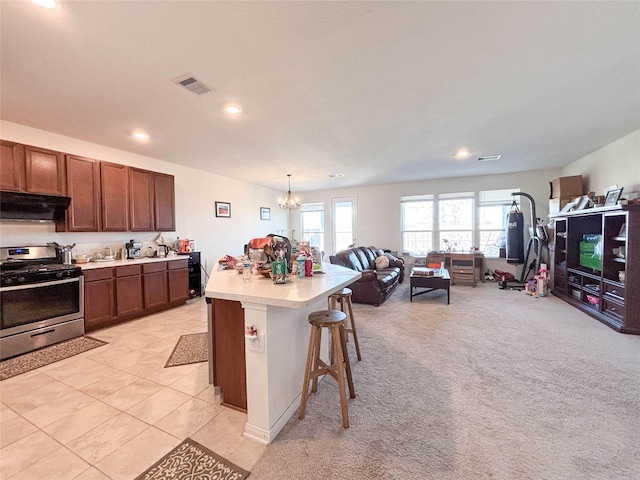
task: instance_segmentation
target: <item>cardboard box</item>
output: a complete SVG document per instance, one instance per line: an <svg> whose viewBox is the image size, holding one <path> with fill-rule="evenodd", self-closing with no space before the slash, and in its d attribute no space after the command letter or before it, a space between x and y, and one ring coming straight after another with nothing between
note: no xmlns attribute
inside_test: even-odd
<svg viewBox="0 0 640 480"><path fill-rule="evenodd" d="M554 199L564 197L569 197L573 198L583 195L582 175L561 177L550 182L550 199Z"/></svg>
<svg viewBox="0 0 640 480"><path fill-rule="evenodd" d="M549 200L549 215L553 215L559 213L562 208L569 202L573 201L574 197L562 197L558 198L553 198Z"/></svg>

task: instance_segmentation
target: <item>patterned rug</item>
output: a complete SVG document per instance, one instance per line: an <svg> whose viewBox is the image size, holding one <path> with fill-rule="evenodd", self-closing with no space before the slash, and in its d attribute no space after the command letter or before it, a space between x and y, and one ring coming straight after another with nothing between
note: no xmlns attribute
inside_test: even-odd
<svg viewBox="0 0 640 480"><path fill-rule="evenodd" d="M82 336L66 341L15 357L0 362L0 382L12 377L32 370L70 357L106 344L106 342L87 336Z"/></svg>
<svg viewBox="0 0 640 480"><path fill-rule="evenodd" d="M182 335L179 339L164 368L176 366L208 361L208 348L207 333L192 334Z"/></svg>
<svg viewBox="0 0 640 480"><path fill-rule="evenodd" d="M250 473L221 457L192 439L188 438L135 479L136 480L170 480L187 479L210 480L239 480L246 479Z"/></svg>

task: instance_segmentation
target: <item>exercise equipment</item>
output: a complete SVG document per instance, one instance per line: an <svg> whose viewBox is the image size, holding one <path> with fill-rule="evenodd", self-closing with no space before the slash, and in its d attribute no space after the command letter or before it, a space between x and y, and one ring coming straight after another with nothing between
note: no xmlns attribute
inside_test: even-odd
<svg viewBox="0 0 640 480"><path fill-rule="evenodd" d="M526 255L522 256L524 245L524 218L522 212L520 212L515 201L511 211L507 215L508 222L507 229L507 262L511 264L524 264L519 282L507 282L502 288L522 289L531 271L535 276L540 269L540 265L542 261L542 254L543 242L547 242L548 236L544 227L536 216L535 201L529 194L522 192L512 192L511 196L523 196L529 200L531 210L532 230L532 234L527 246ZM533 257L530 264L529 262L531 255Z"/></svg>

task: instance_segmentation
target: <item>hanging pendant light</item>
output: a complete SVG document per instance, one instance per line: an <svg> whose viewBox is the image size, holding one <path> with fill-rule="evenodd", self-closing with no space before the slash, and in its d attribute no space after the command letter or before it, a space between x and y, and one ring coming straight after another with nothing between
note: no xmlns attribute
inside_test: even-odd
<svg viewBox="0 0 640 480"><path fill-rule="evenodd" d="M288 211L296 210L300 207L300 203L297 197L294 198L291 193L291 185L290 187L291 179L291 174L287 174L288 178L288 185L289 187L286 198L279 198L278 203L279 207L283 210L290 210Z"/></svg>

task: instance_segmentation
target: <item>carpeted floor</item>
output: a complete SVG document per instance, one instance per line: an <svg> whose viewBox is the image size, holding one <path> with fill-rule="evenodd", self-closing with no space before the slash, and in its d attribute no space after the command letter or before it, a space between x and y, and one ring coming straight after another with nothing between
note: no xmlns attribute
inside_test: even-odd
<svg viewBox="0 0 640 480"><path fill-rule="evenodd" d="M86 336L83 336L62 342L0 362L0 381L5 380L12 377L67 358L106 344L106 342Z"/></svg>
<svg viewBox="0 0 640 480"><path fill-rule="evenodd" d="M382 307L354 305L363 360L354 362L353 342L349 342L357 398L350 401L350 429L342 429L336 381L325 378L310 398L305 419L300 421L295 414L253 469L251 479L434 479L443 480L495 479L588 479L627 480L640 478L640 336L622 335L552 296L533 298L521 292L498 290L496 283L451 287L451 305L446 305L446 293L441 291L419 296L410 304L408 282L404 283Z"/></svg>
<svg viewBox="0 0 640 480"><path fill-rule="evenodd" d="M194 440L188 438L135 479L136 480L185 480L189 479L198 480L242 480L248 477L249 473L241 468L218 455Z"/></svg>
<svg viewBox="0 0 640 480"><path fill-rule="evenodd" d="M198 333L196 334L187 334L180 337L166 363L164 368L175 366L208 361L208 344L207 333Z"/></svg>

